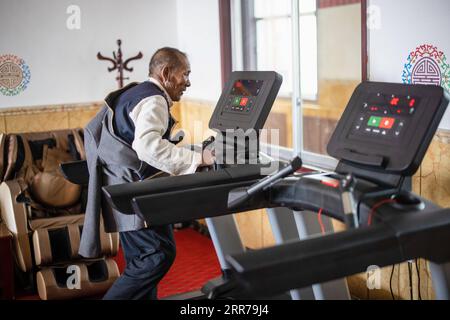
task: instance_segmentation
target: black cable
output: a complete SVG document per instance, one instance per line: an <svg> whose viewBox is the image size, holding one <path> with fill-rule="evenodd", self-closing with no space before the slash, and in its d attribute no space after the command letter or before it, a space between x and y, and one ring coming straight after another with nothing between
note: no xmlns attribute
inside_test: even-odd
<svg viewBox="0 0 450 320"><path fill-rule="evenodd" d="M412 272L412 262L410 261L408 261L408 270L409 282L410 296L410 300L413 300L413 289Z"/></svg>
<svg viewBox="0 0 450 320"><path fill-rule="evenodd" d="M394 272L395 270L395 266L397 265L393 265L392 268L390 278L389 284L390 288L390 292L391 294L392 300L396 300L393 292L392 283Z"/></svg>
<svg viewBox="0 0 450 320"><path fill-rule="evenodd" d="M418 294L419 300L422 300L421 293L421 287L420 270L420 259L415 259L416 268L418 280Z"/></svg>

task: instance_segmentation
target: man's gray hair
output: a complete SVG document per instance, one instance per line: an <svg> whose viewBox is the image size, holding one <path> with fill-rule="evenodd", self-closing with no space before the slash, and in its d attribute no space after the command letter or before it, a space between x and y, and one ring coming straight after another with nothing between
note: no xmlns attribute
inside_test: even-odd
<svg viewBox="0 0 450 320"><path fill-rule="evenodd" d="M163 67L167 66L172 69L175 69L181 66L184 61L183 59L187 59L187 54L175 48L168 47L164 47L157 50L153 55L150 61L149 66L149 76L158 74Z"/></svg>

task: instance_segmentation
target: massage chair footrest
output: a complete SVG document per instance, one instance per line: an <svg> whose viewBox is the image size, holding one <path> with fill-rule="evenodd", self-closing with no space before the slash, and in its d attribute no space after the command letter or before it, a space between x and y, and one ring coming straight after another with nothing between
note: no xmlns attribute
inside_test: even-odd
<svg viewBox="0 0 450 320"><path fill-rule="evenodd" d="M36 278L39 297L43 300L64 299L70 299L100 295L106 292L120 275L116 262L112 258L100 260L74 263L69 265L61 266L46 267L37 272Z"/></svg>

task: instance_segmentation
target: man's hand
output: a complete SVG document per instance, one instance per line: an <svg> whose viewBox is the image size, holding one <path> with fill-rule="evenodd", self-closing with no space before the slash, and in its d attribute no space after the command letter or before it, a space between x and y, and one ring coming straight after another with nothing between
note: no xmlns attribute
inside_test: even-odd
<svg viewBox="0 0 450 320"><path fill-rule="evenodd" d="M203 150L202 157L202 165L200 166L209 166L214 164L215 158L215 154L214 149L206 148Z"/></svg>

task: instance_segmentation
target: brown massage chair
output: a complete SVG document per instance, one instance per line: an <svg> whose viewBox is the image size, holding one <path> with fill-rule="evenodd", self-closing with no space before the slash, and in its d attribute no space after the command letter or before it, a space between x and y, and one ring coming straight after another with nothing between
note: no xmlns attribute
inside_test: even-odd
<svg viewBox="0 0 450 320"><path fill-rule="evenodd" d="M119 275L118 267L113 258L118 252L119 240L118 235L105 233L102 227L101 242L103 257L98 259L83 259L78 254L81 233L83 226L87 187L71 183L63 175L60 169L60 164L85 159L82 129L49 132L13 134L0 134L0 202L2 219L14 237L14 249L18 272L28 275L32 282L32 287L36 286L40 299L68 299L98 296L106 292Z"/></svg>

